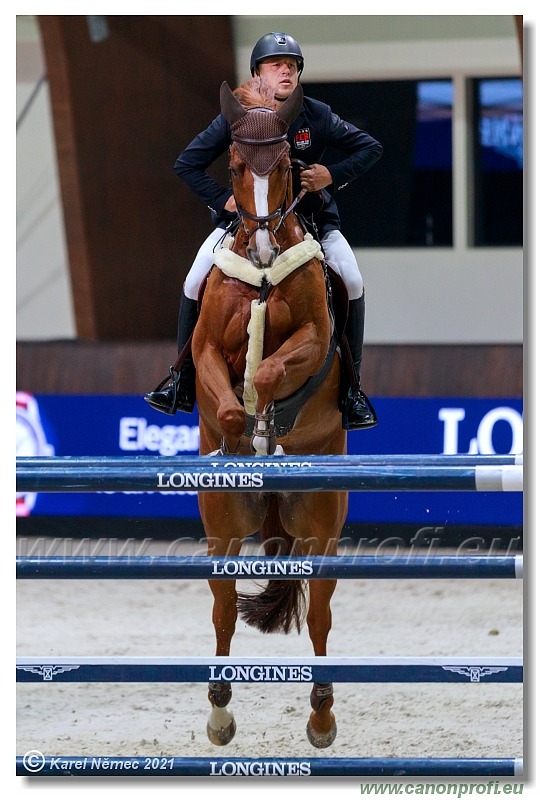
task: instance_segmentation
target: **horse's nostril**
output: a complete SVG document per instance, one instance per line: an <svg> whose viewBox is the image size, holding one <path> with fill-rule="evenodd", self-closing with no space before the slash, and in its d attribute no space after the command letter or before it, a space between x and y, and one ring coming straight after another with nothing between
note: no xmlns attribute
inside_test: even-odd
<svg viewBox="0 0 540 800"><path fill-rule="evenodd" d="M247 252L248 258L253 265L257 267L261 267L261 264L259 256L258 251L252 248L248 247Z"/></svg>
<svg viewBox="0 0 540 800"><path fill-rule="evenodd" d="M262 248L249 246L246 249L247 255L252 264L258 268L271 268L280 252L280 247L276 244L268 244L267 246Z"/></svg>

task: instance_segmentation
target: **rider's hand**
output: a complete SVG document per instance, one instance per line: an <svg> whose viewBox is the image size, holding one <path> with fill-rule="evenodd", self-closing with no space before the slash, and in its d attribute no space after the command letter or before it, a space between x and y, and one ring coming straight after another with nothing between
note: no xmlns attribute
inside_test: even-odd
<svg viewBox="0 0 540 800"><path fill-rule="evenodd" d="M231 195L228 199L224 206L224 210L232 213L236 213L237 211L237 207L235 199L233 195Z"/></svg>
<svg viewBox="0 0 540 800"><path fill-rule="evenodd" d="M302 170L300 176L301 187L309 192L319 191L332 183L332 177L328 169L324 166L320 164L313 164Z"/></svg>

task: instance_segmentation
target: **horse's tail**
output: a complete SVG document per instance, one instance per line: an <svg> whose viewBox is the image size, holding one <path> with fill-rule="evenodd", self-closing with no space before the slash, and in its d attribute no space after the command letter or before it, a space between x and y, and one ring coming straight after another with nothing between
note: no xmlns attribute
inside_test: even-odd
<svg viewBox="0 0 540 800"><path fill-rule="evenodd" d="M264 590L257 595L238 593L237 607L241 618L248 624L265 633L281 631L288 634L294 625L299 633L305 618L306 605L305 596L305 582L300 580L270 580ZM277 498L271 495L268 511L260 532L261 538L264 544L265 556L282 556L291 555L296 541L284 528L280 519Z"/></svg>

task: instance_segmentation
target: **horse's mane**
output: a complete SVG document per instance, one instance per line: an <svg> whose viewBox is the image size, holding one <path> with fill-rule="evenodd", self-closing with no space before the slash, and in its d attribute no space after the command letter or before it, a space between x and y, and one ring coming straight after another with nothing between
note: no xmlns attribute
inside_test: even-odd
<svg viewBox="0 0 540 800"><path fill-rule="evenodd" d="M276 110L276 103L274 97L274 92L263 82L259 76L256 76L237 87L233 93L242 106L246 109L261 107L268 108L272 110Z"/></svg>

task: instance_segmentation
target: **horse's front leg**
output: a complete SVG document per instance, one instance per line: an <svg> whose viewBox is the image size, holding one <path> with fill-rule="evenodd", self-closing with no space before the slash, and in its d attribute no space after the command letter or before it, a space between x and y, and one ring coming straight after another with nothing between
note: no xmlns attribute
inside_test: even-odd
<svg viewBox="0 0 540 800"><path fill-rule="evenodd" d="M256 453L262 455L273 454L276 450L276 438L273 420L274 400L289 396L302 386L310 376L316 374L323 364L327 349L323 343L326 341L324 335L314 323L308 323L295 332L276 352L261 361L254 376L254 385L257 395L256 423L252 439L252 445Z"/></svg>
<svg viewBox="0 0 540 800"><path fill-rule="evenodd" d="M239 441L245 429L245 414L244 409L232 390L228 366L220 352L209 340L199 351L196 361L197 379L197 400L200 414L207 419L216 419L227 451L232 453L236 452Z"/></svg>
<svg viewBox="0 0 540 800"><path fill-rule="evenodd" d="M266 497L253 494L207 492L199 494L199 505L208 543L208 555L212 557L235 557L240 554L242 543L245 538L259 529L265 517L268 501ZM237 618L237 599L236 582L232 580L215 579L207 581L214 598L212 616L216 641L215 656L229 656ZM232 712L228 707L232 697L231 682L221 680L218 671L215 679L208 684L208 697L211 704L211 710L207 723L207 736L214 745L227 745L236 733L236 723Z"/></svg>

